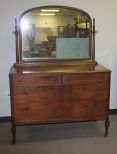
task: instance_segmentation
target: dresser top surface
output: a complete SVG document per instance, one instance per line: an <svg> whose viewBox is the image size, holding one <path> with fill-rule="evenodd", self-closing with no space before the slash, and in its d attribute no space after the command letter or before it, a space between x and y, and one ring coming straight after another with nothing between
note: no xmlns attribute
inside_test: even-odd
<svg viewBox="0 0 117 154"><path fill-rule="evenodd" d="M43 73L41 74L56 73L81 73L86 72L84 73L88 72L86 73L95 72L110 72L110 70L99 64L95 65L88 65L84 64L86 65L62 65L42 66L28 67L16 68L13 66L10 71L10 74L39 74Z"/></svg>

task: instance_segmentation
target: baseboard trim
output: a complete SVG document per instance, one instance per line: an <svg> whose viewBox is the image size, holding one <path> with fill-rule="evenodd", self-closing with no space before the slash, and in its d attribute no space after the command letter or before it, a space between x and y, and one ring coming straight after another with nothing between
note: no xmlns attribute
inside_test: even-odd
<svg viewBox="0 0 117 154"><path fill-rule="evenodd" d="M11 116L6 116L8 117L0 117L0 123L3 122L10 122L11 120Z"/></svg>
<svg viewBox="0 0 117 154"><path fill-rule="evenodd" d="M109 112L111 114L117 114L117 109L110 109Z"/></svg>
<svg viewBox="0 0 117 154"><path fill-rule="evenodd" d="M11 120L11 116L6 116L8 117L0 117L0 123L3 122L10 122ZM110 109L109 112L110 115L117 114L117 109Z"/></svg>

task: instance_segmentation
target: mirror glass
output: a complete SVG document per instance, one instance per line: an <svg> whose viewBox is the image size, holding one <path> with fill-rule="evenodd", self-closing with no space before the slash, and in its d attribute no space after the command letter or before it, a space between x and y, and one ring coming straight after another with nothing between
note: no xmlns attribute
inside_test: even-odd
<svg viewBox="0 0 117 154"><path fill-rule="evenodd" d="M20 31L20 39L21 48L20 46L22 60L35 60L54 59L90 59L91 53L90 48L91 50L91 19L89 15L85 12L81 10L72 8L70 7L64 7L56 6L50 7L45 6L47 7L41 7L32 9L25 12L21 15L19 23Z"/></svg>

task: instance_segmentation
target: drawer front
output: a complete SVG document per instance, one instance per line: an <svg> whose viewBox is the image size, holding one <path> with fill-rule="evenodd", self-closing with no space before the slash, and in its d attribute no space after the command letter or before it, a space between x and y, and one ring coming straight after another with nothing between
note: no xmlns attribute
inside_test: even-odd
<svg viewBox="0 0 117 154"><path fill-rule="evenodd" d="M49 86L15 86L14 89L14 112L15 122L23 122L30 123L37 122L68 121L73 121L94 120L98 120L105 119L107 115L108 107L108 85L105 83L103 84L99 82L93 82L93 84L88 82L87 84L81 83L79 85Z"/></svg>
<svg viewBox="0 0 117 154"><path fill-rule="evenodd" d="M71 101L73 105L74 103L73 111L72 113L74 118L75 118L82 121L83 120L98 120L105 119L108 113L109 99L109 85L105 82L99 82L93 81L95 82L87 82L83 83L83 82L77 85L71 86Z"/></svg>
<svg viewBox="0 0 117 154"><path fill-rule="evenodd" d="M76 100L85 99L91 99L89 100L95 99L108 98L108 93L109 87L107 83L105 82L101 82L97 81L99 82L83 82L73 86L71 86L71 95L72 99Z"/></svg>
<svg viewBox="0 0 117 154"><path fill-rule="evenodd" d="M88 81L108 81L109 80L109 76L108 73L84 73L80 74L75 74L69 75L71 74L63 75L63 82L66 83L75 83L73 82L77 83L75 82Z"/></svg>
<svg viewBox="0 0 117 154"><path fill-rule="evenodd" d="M72 74L56 75L23 75L15 76L13 77L13 81L14 85L32 85L49 84L59 84L64 83L62 84L68 83L72 83L88 81L109 81L109 74L105 72L100 72L102 73L95 72L97 73L84 73Z"/></svg>
<svg viewBox="0 0 117 154"><path fill-rule="evenodd" d="M33 85L48 84L57 84L61 82L61 80L60 76L54 75L49 75L35 76L36 75L32 76L31 75L29 76L24 75L20 76L15 76L13 79L14 86L15 85Z"/></svg>
<svg viewBox="0 0 117 154"><path fill-rule="evenodd" d="M70 106L66 105L66 101L65 92L66 91L69 93L70 91L68 92L69 88L67 86L66 88L62 86L21 86L16 86L14 90L14 116L15 122L24 122L28 123L37 122L61 121L65 119L66 117L66 116L70 115L69 112L70 114L69 110Z"/></svg>
<svg viewBox="0 0 117 154"><path fill-rule="evenodd" d="M78 121L93 120L105 120L107 116L108 112L108 102L107 104L108 100L107 99L93 100L95 99L90 100L86 99L88 100L83 99L85 100L80 100L80 101L76 103L76 101L73 101L74 104L75 102L75 107L73 108L73 112L72 112L74 119L78 119Z"/></svg>
<svg viewBox="0 0 117 154"><path fill-rule="evenodd" d="M68 107L69 105L70 110L69 115L68 117L75 121L75 120L77 121L94 120L102 120L106 119L108 113L109 101L109 86L107 83L103 82L98 82L94 81L96 82L82 82L78 84L74 85L69 85L70 92L69 93L69 98L66 94L66 100Z"/></svg>

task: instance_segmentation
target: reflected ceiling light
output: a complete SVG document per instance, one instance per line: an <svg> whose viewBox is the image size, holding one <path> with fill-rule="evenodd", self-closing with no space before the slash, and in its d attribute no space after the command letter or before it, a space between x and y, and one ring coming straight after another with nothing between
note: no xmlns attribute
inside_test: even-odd
<svg viewBox="0 0 117 154"><path fill-rule="evenodd" d="M52 16L56 14L53 13L40 13L39 15Z"/></svg>
<svg viewBox="0 0 117 154"><path fill-rule="evenodd" d="M41 9L41 12L59 12L61 10L57 9Z"/></svg>

